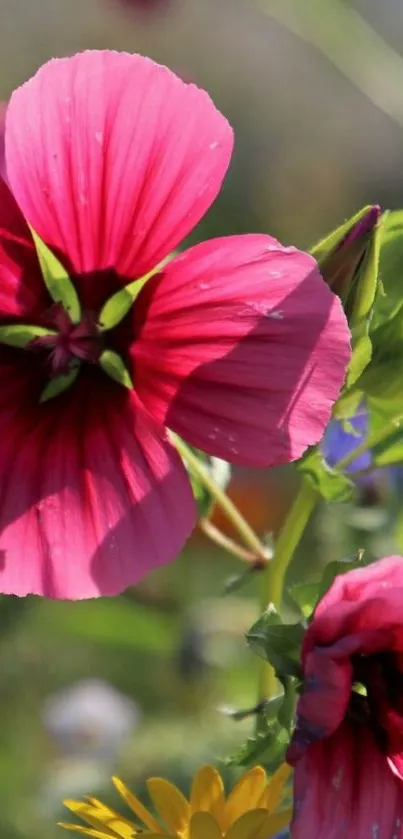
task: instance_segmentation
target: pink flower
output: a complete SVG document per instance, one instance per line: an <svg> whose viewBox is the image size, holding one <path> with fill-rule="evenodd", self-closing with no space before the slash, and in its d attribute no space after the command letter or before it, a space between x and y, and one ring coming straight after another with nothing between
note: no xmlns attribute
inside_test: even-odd
<svg viewBox="0 0 403 839"><path fill-rule="evenodd" d="M374 564L338 577L320 603L305 637L303 652L304 687L298 706L297 726L287 758L295 767L295 807L291 835L295 839L401 839L403 828L403 557L389 557Z"/></svg>
<svg viewBox="0 0 403 839"><path fill-rule="evenodd" d="M32 592L59 598L77 598L116 593L138 580L152 568L175 558L195 524L195 509L187 473L164 428L168 427L213 455L242 464L265 466L293 461L322 434L342 384L350 353L348 331L339 301L325 285L312 258L261 234L218 239L191 247L148 280L127 315L112 329L103 332L98 326L102 305L120 288L155 269L191 231L215 199L229 163L233 143L231 128L204 92L183 82L168 70L141 56L96 51L50 62L11 96L6 119L7 174L11 190L0 180L0 322L52 327L55 332L20 348L0 346L0 551L0 590L23 595ZM67 268L80 300L81 322L73 323L60 306L55 308L43 280L30 230L25 219ZM113 381L98 364L105 347L119 355L135 387L129 389ZM79 374L68 389L45 402L39 401L48 382L70 370Z"/></svg>
<svg viewBox="0 0 403 839"><path fill-rule="evenodd" d="M5 178L5 152L4 148L5 126L5 119L6 107L5 103L0 101L0 178Z"/></svg>

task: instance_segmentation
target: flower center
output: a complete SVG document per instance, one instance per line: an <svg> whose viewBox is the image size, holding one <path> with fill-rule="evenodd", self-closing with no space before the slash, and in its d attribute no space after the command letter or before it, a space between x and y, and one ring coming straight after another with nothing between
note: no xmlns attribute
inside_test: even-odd
<svg viewBox="0 0 403 839"><path fill-rule="evenodd" d="M56 304L52 309L48 320L50 326L56 328L54 333L38 336L32 340L30 347L35 350L44 350L49 352L51 371L54 376L67 374L72 368L82 362L95 364L99 362L103 346L102 334L97 325L96 316L91 312L84 312L79 323L75 325L61 305Z"/></svg>
<svg viewBox="0 0 403 839"><path fill-rule="evenodd" d="M399 748L403 748L403 672L399 660L399 656L393 652L381 652L368 656L360 655L354 656L352 660L353 666L354 680L359 689L353 689L348 711L349 718L357 724L370 725L379 747L384 752L389 751L392 743L395 748L397 741L400 745Z"/></svg>
<svg viewBox="0 0 403 839"><path fill-rule="evenodd" d="M111 379L129 389L134 387L123 360L116 351L104 347L104 335L120 324L132 307L143 285L158 271L160 267L120 288L108 298L96 316L93 312L82 308L75 286L63 265L34 230L30 228L44 282L54 305L47 319L52 328L23 324L0 325L0 344L22 349L47 351L50 359L50 380L39 398L42 402L54 397L71 386L77 378L82 363L98 364Z"/></svg>

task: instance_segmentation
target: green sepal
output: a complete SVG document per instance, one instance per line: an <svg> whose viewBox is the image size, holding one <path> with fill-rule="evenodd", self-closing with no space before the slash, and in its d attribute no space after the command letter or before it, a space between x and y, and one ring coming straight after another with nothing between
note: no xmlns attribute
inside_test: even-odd
<svg viewBox="0 0 403 839"><path fill-rule="evenodd" d="M346 387L351 387L358 379L370 361L372 353L372 346L370 336L370 322L378 285L378 275L380 251L381 231L385 216L379 220L379 208L370 205L365 207L312 248L310 252L317 259L322 275L329 286L342 300L352 335L352 356L347 374Z"/></svg>
<svg viewBox="0 0 403 839"><path fill-rule="evenodd" d="M310 618L318 601L320 584L317 580L316 582L300 583L295 584L289 589L288 593L294 602L298 607L301 613L305 619Z"/></svg>
<svg viewBox="0 0 403 839"><path fill-rule="evenodd" d="M71 369L68 373L59 375L50 380L42 392L40 398L40 402L43 403L57 396L68 389L77 379L80 369L80 365L78 364L71 368Z"/></svg>
<svg viewBox="0 0 403 839"><path fill-rule="evenodd" d="M81 319L81 307L77 293L68 273L61 263L53 253L34 230L30 228L38 257L44 281L51 297L56 303L60 304L67 313L74 324L78 324Z"/></svg>
<svg viewBox="0 0 403 839"><path fill-rule="evenodd" d="M13 324L11 325L0 326L0 343L8 346L20 348L25 348L33 341L38 338L45 336L49 336L58 334L53 330L47 329L42 327L22 324Z"/></svg>
<svg viewBox="0 0 403 839"><path fill-rule="evenodd" d="M298 471L302 472L306 478L316 491L327 501L345 501L349 500L353 497L355 490L353 482L345 475L331 468L316 447L307 452L298 464Z"/></svg>
<svg viewBox="0 0 403 839"><path fill-rule="evenodd" d="M99 359L99 363L101 367L108 376L116 382L128 389L133 389L133 384L129 373L121 357L115 352L109 349L105 349L102 353Z"/></svg>
<svg viewBox="0 0 403 839"><path fill-rule="evenodd" d="M129 312L141 290L150 277L154 275L156 271L151 271L143 277L135 280L112 295L105 303L100 312L98 324L99 328L104 331L109 330L117 326Z"/></svg>

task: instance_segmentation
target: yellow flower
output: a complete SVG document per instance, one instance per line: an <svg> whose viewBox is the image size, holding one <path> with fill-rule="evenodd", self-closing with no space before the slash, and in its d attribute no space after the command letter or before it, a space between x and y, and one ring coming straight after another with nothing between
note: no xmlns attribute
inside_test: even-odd
<svg viewBox="0 0 403 839"><path fill-rule="evenodd" d="M64 823L60 826L97 839L131 839L139 835L148 839L224 839L269 839L288 825L291 817L291 808L278 809L283 799L284 787L292 770L284 763L268 782L264 768L257 766L250 770L239 780L226 799L222 778L216 769L210 766L202 767L194 777L189 802L175 785L162 778L150 778L147 783L148 791L156 812L156 818L118 778L113 779L116 788L136 817L136 822L132 822L95 798L89 797L83 802L68 800L63 803L90 827Z"/></svg>

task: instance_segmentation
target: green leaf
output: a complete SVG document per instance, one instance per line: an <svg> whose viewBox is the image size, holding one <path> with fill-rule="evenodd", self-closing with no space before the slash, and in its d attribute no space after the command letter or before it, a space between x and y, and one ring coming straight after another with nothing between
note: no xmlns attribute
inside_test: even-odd
<svg viewBox="0 0 403 839"><path fill-rule="evenodd" d="M55 302L60 304L68 314L71 320L75 324L79 324L81 317L81 309L79 299L74 286L66 270L61 263L33 229L30 228L38 257L44 281L51 297Z"/></svg>
<svg viewBox="0 0 403 839"><path fill-rule="evenodd" d="M369 411L383 416L384 421L403 413L403 390L401 384L401 373L403 365L403 300L401 283L403 259L403 210L385 214L381 230L379 269L380 286L376 297L371 326L371 338L373 349L371 362L363 374L359 382L360 389L367 397Z"/></svg>
<svg viewBox="0 0 403 839"><path fill-rule="evenodd" d="M101 310L99 317L99 325L100 329L105 331L113 328L120 323L130 310L141 290L150 277L154 275L156 271L151 271L143 277L135 280L118 291L108 299Z"/></svg>
<svg viewBox="0 0 403 839"><path fill-rule="evenodd" d="M379 279L380 283L373 314L372 329L375 330L382 325L399 316L403 309L402 285L401 284L403 259L403 210L398 210L385 214L383 221L379 265Z"/></svg>
<svg viewBox="0 0 403 839"><path fill-rule="evenodd" d="M377 291L381 241L383 220L374 229L363 258L357 271L355 279L355 291L349 322L352 335L352 358L348 370L346 382L347 389L356 383L370 362L372 354L372 343L370 335L370 328L371 316Z"/></svg>
<svg viewBox="0 0 403 839"><path fill-rule="evenodd" d="M326 565L323 574L322 579L319 585L319 601L329 589L337 576L343 575L349 571L366 566L371 562L368 560L364 560L364 551L358 551L356 556L331 562Z"/></svg>
<svg viewBox="0 0 403 839"><path fill-rule="evenodd" d="M397 464L403 462L403 415L396 422L391 424L391 429L389 434L379 442L374 444L371 448L372 460L375 465L381 467ZM378 436L378 432L382 432L390 421L388 417L378 411L376 406L384 409L384 403L382 404L378 398L376 402L372 400L369 401L370 408L369 417L369 438Z"/></svg>
<svg viewBox="0 0 403 839"><path fill-rule="evenodd" d="M354 484L349 478L342 474L331 468L318 450L315 448L309 451L301 460L298 465L298 470L303 473L314 488L326 501L345 501L349 500L353 497L355 490Z"/></svg>
<svg viewBox="0 0 403 839"><path fill-rule="evenodd" d="M305 629L301 623L291 624L284 624L272 603L246 634L246 640L253 652L268 661L274 668L279 679L283 682L289 676L300 677L300 649Z"/></svg>
<svg viewBox="0 0 403 839"><path fill-rule="evenodd" d="M296 706L298 694L298 688L300 684L300 680L293 677L286 677L283 682L284 693L282 702L278 714L278 720L280 724L288 733L290 735L294 726Z"/></svg>
<svg viewBox="0 0 403 839"><path fill-rule="evenodd" d="M310 618L318 601L319 591L319 582L312 582L310 583L301 583L293 585L289 590L289 594L300 610L305 619Z"/></svg>
<svg viewBox="0 0 403 839"><path fill-rule="evenodd" d="M103 351L99 359L99 364L108 376L118 383L129 389L133 389L133 384L129 373L121 357L114 351L108 349Z"/></svg>
<svg viewBox="0 0 403 839"><path fill-rule="evenodd" d="M41 327L21 324L0 326L0 343L13 347L24 348L37 338L57 334L54 330L45 329Z"/></svg>
<svg viewBox="0 0 403 839"><path fill-rule="evenodd" d="M258 764L269 765L277 765L283 760L288 743L288 739L283 728L278 725L270 728L263 732L259 732L255 737L249 737L246 742L237 753L227 760L226 764L231 766L233 765L247 767Z"/></svg>
<svg viewBox="0 0 403 839"><path fill-rule="evenodd" d="M80 365L78 364L71 368L71 369L68 373L57 376L51 379L42 392L40 398L40 402L43 403L50 400L66 390L74 383L78 376L80 369Z"/></svg>

